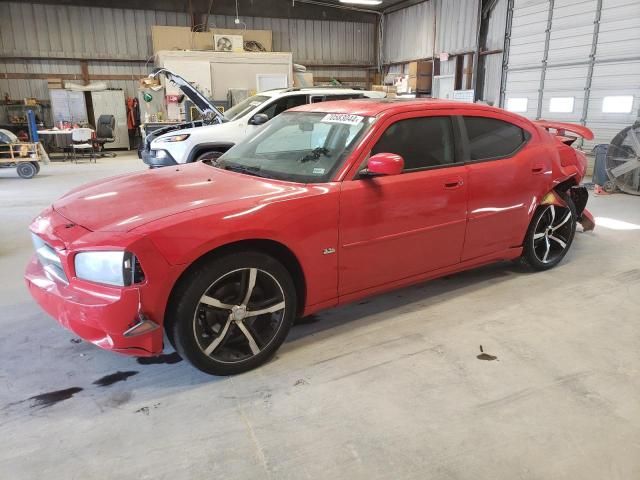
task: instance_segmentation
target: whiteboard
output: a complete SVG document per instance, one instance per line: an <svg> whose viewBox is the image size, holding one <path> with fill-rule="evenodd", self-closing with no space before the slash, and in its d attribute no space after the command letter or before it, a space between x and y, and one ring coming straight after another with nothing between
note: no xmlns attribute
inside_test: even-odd
<svg viewBox="0 0 640 480"><path fill-rule="evenodd" d="M470 103L474 103L474 91L475 90L472 89L468 90L454 90L453 95L453 100L461 101Z"/></svg>
<svg viewBox="0 0 640 480"><path fill-rule="evenodd" d="M283 88L288 88L288 74L256 74L256 91L260 92L268 90Z"/></svg>
<svg viewBox="0 0 640 480"><path fill-rule="evenodd" d="M78 91L71 91L60 89L52 89L50 92L51 105L53 121L57 124L60 121L75 123L88 123L88 119L85 100L84 92Z"/></svg>

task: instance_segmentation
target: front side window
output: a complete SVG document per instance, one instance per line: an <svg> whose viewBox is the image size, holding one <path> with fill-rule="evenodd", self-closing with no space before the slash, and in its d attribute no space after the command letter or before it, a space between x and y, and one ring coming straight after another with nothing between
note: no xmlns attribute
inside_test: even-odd
<svg viewBox="0 0 640 480"><path fill-rule="evenodd" d="M371 151L372 155L379 153L393 153L403 157L405 166L404 170L408 171L440 166L454 163L454 142L450 117L421 117L397 121L388 127Z"/></svg>
<svg viewBox="0 0 640 480"><path fill-rule="evenodd" d="M257 95L248 98L228 109L224 114L225 118L230 121L243 116L266 101L271 98L268 96L261 95Z"/></svg>
<svg viewBox="0 0 640 480"><path fill-rule="evenodd" d="M484 160L501 158L511 156L524 144L527 139L527 135L524 130L517 126L507 122L493 118L479 117L463 117L469 143L470 156L470 160Z"/></svg>
<svg viewBox="0 0 640 480"><path fill-rule="evenodd" d="M373 122L373 118L355 115L308 112L288 112L278 116L246 140L236 145L226 153L214 164L217 167L263 177L306 183L326 183L351 152L358 141Z"/></svg>

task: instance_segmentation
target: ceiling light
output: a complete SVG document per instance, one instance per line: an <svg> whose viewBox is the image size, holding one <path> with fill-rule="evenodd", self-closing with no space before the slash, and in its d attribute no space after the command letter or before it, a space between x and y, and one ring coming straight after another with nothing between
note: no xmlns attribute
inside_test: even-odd
<svg viewBox="0 0 640 480"><path fill-rule="evenodd" d="M347 4L366 5L371 6L380 5L382 2L382 0L339 0L341 4L342 3Z"/></svg>

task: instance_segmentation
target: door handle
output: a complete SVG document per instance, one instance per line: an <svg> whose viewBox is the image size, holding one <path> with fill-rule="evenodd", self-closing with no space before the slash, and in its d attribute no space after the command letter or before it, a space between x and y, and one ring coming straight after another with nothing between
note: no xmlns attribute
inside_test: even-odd
<svg viewBox="0 0 640 480"><path fill-rule="evenodd" d="M534 164L532 168L532 173L535 174L539 174L543 173L544 167L544 165L542 164Z"/></svg>
<svg viewBox="0 0 640 480"><path fill-rule="evenodd" d="M461 178L457 178L453 179L450 179L446 181L445 180L444 187L447 189L454 189L459 187L463 185L464 183L463 179Z"/></svg>

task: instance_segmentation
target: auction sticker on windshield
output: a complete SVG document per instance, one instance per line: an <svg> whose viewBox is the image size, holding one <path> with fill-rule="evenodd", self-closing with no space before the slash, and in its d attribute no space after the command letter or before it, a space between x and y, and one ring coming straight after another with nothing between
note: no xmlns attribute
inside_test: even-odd
<svg viewBox="0 0 640 480"><path fill-rule="evenodd" d="M332 113L324 116L321 121L327 123L337 123L349 125L357 125L361 123L364 117L356 115L348 114L338 114Z"/></svg>

